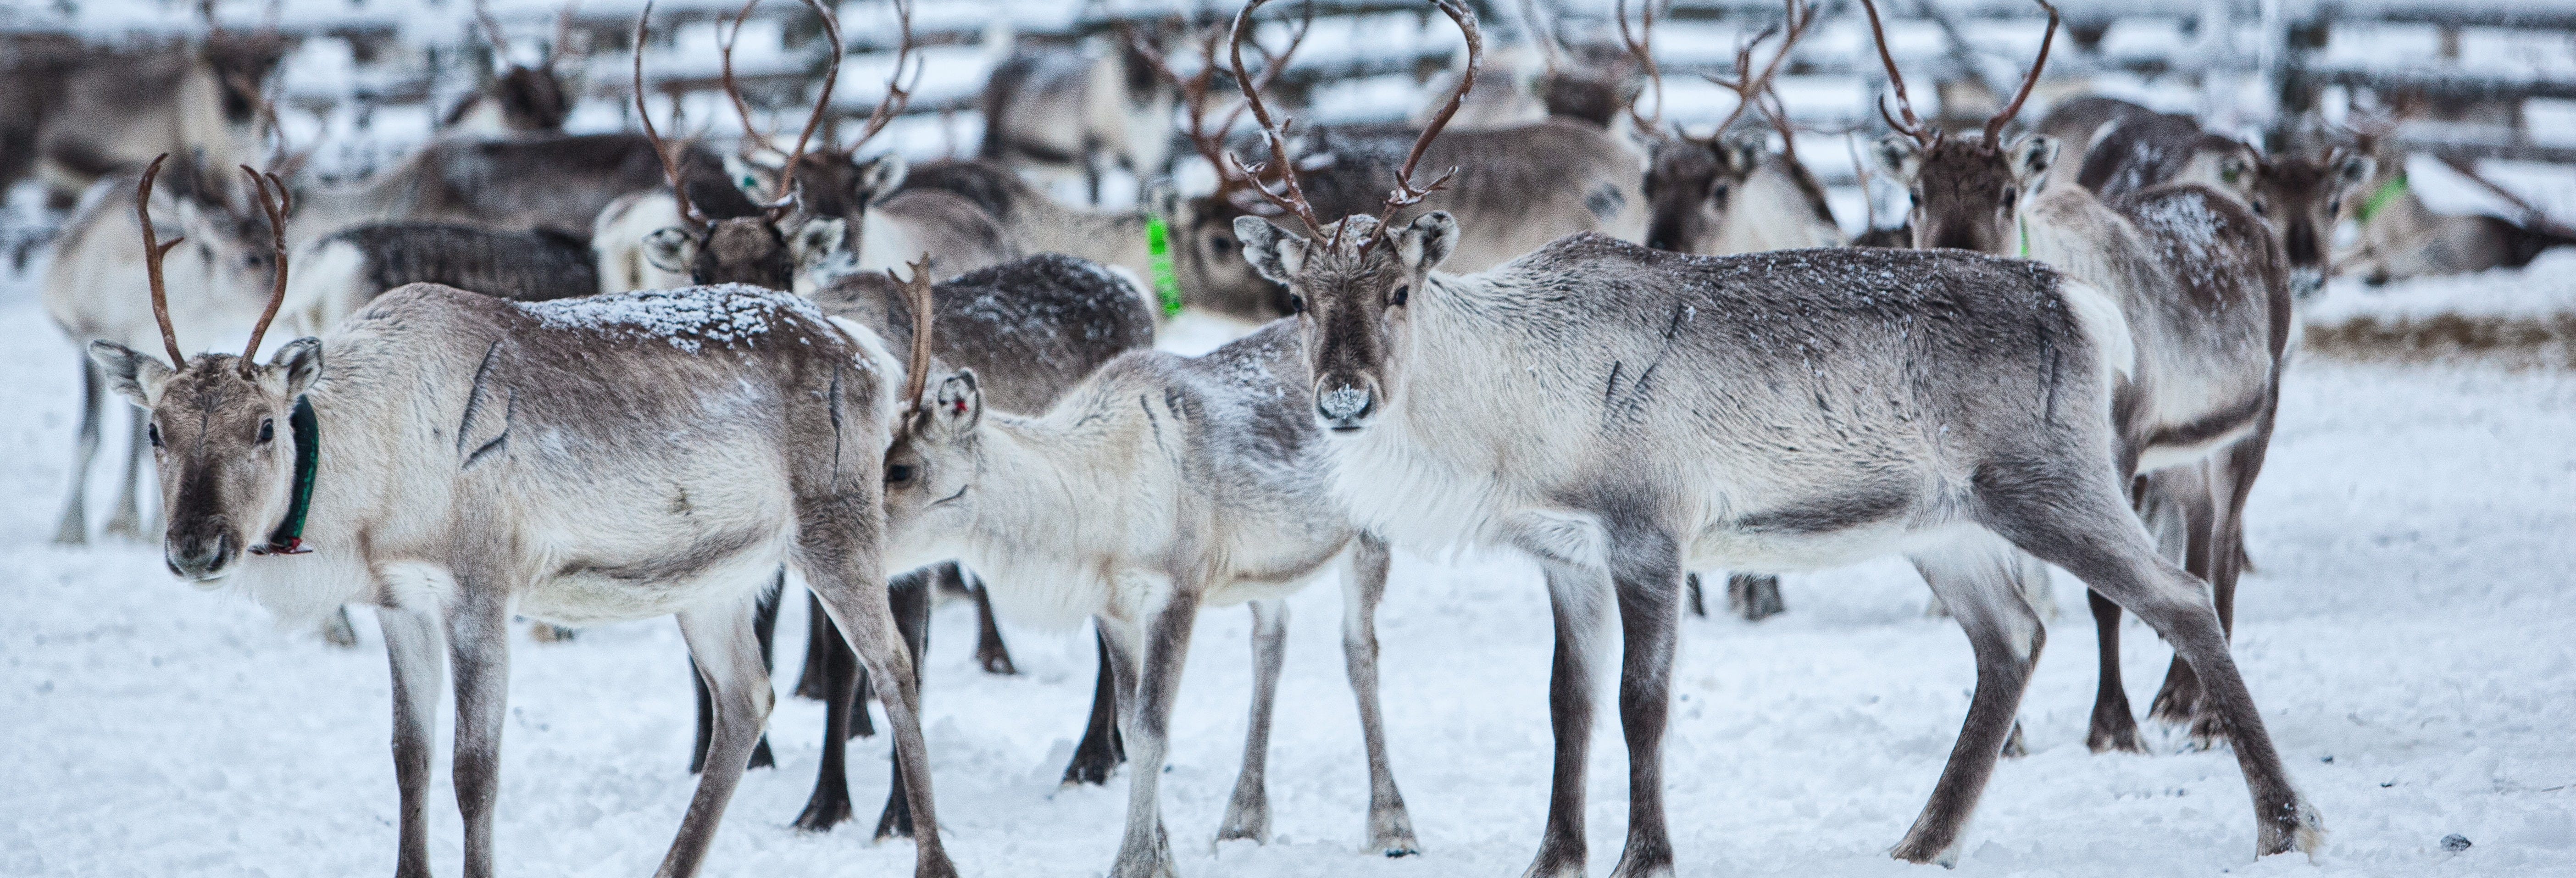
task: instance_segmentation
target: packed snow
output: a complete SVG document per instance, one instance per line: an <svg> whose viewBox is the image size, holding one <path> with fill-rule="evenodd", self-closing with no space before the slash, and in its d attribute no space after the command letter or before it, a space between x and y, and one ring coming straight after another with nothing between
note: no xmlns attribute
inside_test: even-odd
<svg viewBox="0 0 2576 878"><path fill-rule="evenodd" d="M769 332L775 322L787 314L819 325L825 321L822 312L804 297L744 284L727 284L667 290L643 290L510 305L530 314L547 328L592 331L611 337L660 339L685 352L698 353L706 342L731 348L738 342L746 344Z"/></svg>

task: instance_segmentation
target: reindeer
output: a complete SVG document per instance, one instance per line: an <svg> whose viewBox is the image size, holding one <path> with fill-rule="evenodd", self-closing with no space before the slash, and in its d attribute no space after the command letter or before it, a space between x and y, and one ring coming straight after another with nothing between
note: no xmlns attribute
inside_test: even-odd
<svg viewBox="0 0 2576 878"><path fill-rule="evenodd" d="M1823 188L1794 155L1795 131L1770 84L1816 17L1812 9L1790 0L1783 25L1756 36L1737 51L1737 79L1708 78L1738 94L1738 105L1706 138L1692 137L1675 126L1668 132L1662 122L1660 97L1652 117L1629 109L1637 131L1650 142L1644 189L1652 209L1645 243L1652 248L1716 255L1823 246L1841 246L1848 242L1826 205ZM1624 0L1617 7L1621 38L1661 95L1661 70L1653 63L1651 43L1655 12L1650 2L1634 35L1628 27ZM1766 135L1729 133L1736 122L1757 106L1774 123L1784 147L1779 153L1769 150ZM1771 33L1785 30L1780 45L1767 64L1756 67L1752 54Z"/></svg>
<svg viewBox="0 0 2576 878"><path fill-rule="evenodd" d="M1100 204L1102 176L1112 165L1141 178L1164 167L1175 96L1156 76L1150 62L1135 47L1153 37L1128 31L1134 39L1109 40L1105 51L1066 47L1013 48L991 70L978 102L987 126L976 157L1053 178L1081 175L1091 204Z"/></svg>
<svg viewBox="0 0 2576 878"><path fill-rule="evenodd" d="M159 152L191 156L203 167L216 168L257 161L275 121L265 112L264 84L292 45L283 37L271 32L235 33L215 27L209 14L207 36L200 44L176 43L105 52L75 62L76 67L43 84L58 90L37 106L43 116L32 125L35 168L58 204L68 203L96 180L138 168ZM15 181L0 178L0 190Z"/></svg>
<svg viewBox="0 0 2576 878"><path fill-rule="evenodd" d="M936 826L914 692L881 586L881 457L896 410L888 386L898 366L868 332L836 326L800 298L744 287L716 287L524 304L422 283L388 293L327 336L289 341L265 365L251 359L287 288L284 185L246 170L258 182L280 268L245 354L182 356L174 332L162 334L172 364L109 340L89 346L117 392L146 410L170 524L163 551L173 575L207 589L231 584L281 616L314 616L348 602L376 606L394 673L394 758L402 802L397 874L427 877L429 767L442 644L454 668L458 709L454 769L468 876L491 876L500 737L507 711L508 620L512 612L583 625L675 614L719 705L716 752L659 875L695 874L772 702L750 626L756 595L784 563L820 592L858 650L890 685L886 703L910 776L914 819ZM955 875L934 831L918 840L918 874ZM141 216L156 309L166 327L160 245ZM154 163L138 190L138 213L146 212Z"/></svg>
<svg viewBox="0 0 2576 878"><path fill-rule="evenodd" d="M2393 118L2373 120L2357 131L2358 151L2375 159L2363 189L2368 194L2352 203L2351 215L2360 231L2360 242L2339 258L2343 273L2356 275L2372 286L2409 278L2523 267L2550 247L2576 245L2576 232L2509 191L2483 178L2468 161L2445 161L2453 169L2520 209L2520 221L2485 214L2451 215L2435 213L2412 192L2405 153L2387 136L2404 117Z"/></svg>
<svg viewBox="0 0 2576 878"><path fill-rule="evenodd" d="M572 31L572 9L569 5L560 12L553 38L545 45L540 58L532 65L518 55L502 27L491 15L485 2L477 0L473 10L499 71L452 106L439 120L442 135L484 138L560 135L573 107L575 89L569 88L558 64L566 59Z"/></svg>
<svg viewBox="0 0 2576 878"><path fill-rule="evenodd" d="M174 241L185 239L190 245L170 252L165 271L182 280L182 292L168 303L186 329L179 337L185 350L202 350L218 339L244 330L259 316L271 278L270 253L249 219L234 212L231 194L224 181L185 156L174 165L173 186L155 194L165 217L176 217ZM138 182L140 174L115 174L92 184L56 239L42 287L47 314L77 346L104 339L132 346L148 346L159 333L146 289L141 288L147 254L133 249L138 214L122 210L118 197ZM81 360L83 403L66 499L54 541L75 546L88 541L87 480L99 447L105 408L106 377L85 357ZM147 541L159 532L156 513L137 505L138 486L147 447L145 423L139 417L133 421L108 533Z"/></svg>
<svg viewBox="0 0 2576 878"><path fill-rule="evenodd" d="M2257 814L2257 854L2314 849L2321 822L2291 785L2197 581L2157 554L2126 504L2130 459L2111 418L2123 377L2139 368L2118 304L2092 285L2042 264L1964 252L1835 248L1728 257L1673 255L1594 235L1573 235L1479 275L1435 272L1464 233L1446 212L1387 222L1449 179L1412 176L1426 149L1418 142L1380 211L1326 222L1301 195L1280 124L1255 103L1285 185L1269 196L1306 231L1303 236L1257 217L1238 221L1248 260L1291 289L1318 421L1336 460L1334 490L1361 526L1402 546L1508 548L1544 567L1559 629L1550 700L1557 752L1549 821L1531 876L1581 875L1594 633L1614 596L1622 629L1621 713L1630 757L1628 840L1616 876L1672 874L1659 778L1682 571L1700 565L1772 572L1843 564L1890 552L1906 553L1960 619L1976 653L1979 680L1965 727L1926 809L1892 855L1911 862L1955 862L1961 828L1991 772L2045 633L2034 611L1995 574L2019 550L2057 564L2143 617L2188 656L2234 744ZM1441 0L1443 10L1478 44L1472 11Z"/></svg>
<svg viewBox="0 0 2576 878"><path fill-rule="evenodd" d="M300 260L308 266L288 288L285 310L290 330L316 336L383 292L415 283L433 283L518 301L539 301L593 294L601 289L593 254L587 240L550 230L502 232L461 225L432 223L385 223L364 225L337 232L310 245Z"/></svg>
<svg viewBox="0 0 2576 878"><path fill-rule="evenodd" d="M2209 462L2186 497L2165 496L2151 479L2139 501L2143 507L2176 501L2193 507L2186 569L2210 584L2222 632L2232 630L2232 595L2240 572L2243 505L2263 462L2276 411L2282 362L2294 327L2285 261L2264 222L2235 200L2207 186L2182 182L2102 198L2082 187L2047 185L2060 148L2053 138L2038 134L2007 144L2001 136L2037 79L2055 30L2056 10L2041 0L2050 13L2051 29L2019 94L1987 123L1980 139L1950 139L1924 125L1912 112L1896 65L1880 45L1903 118L1887 117L1897 132L1879 143L1878 160L1914 194L1915 246L1953 248L2038 259L2102 289L2117 301L2140 349L2136 373L2116 391L2113 411L2124 475ZM2090 600L2100 640L2102 675L2087 746L2143 752L2118 674L2117 624L2122 605L2096 585ZM2232 720L2200 690L2210 666L2179 648L2156 716L2194 724L2194 740L2208 745L2230 737Z"/></svg>
<svg viewBox="0 0 2576 878"><path fill-rule="evenodd" d="M398 166L358 186L298 189L300 243L364 223L403 221L454 223L508 231L547 229L574 235L589 235L603 209L622 195L664 186L664 174L655 145L633 132L503 139L447 138L433 141ZM692 162L721 168L721 160L702 148L691 146Z"/></svg>
<svg viewBox="0 0 2576 878"><path fill-rule="evenodd" d="M997 575L996 604L1043 622L1070 626L1089 614L1103 627L1127 749L1134 760L1125 835L1111 875L1140 878L1174 872L1157 795L1169 725L1193 626L1202 606L1250 601L1255 618L1253 707L1242 770L1217 839L1269 840L1269 814L1264 765L1286 621L1285 597L1342 562L1346 604L1344 645L1364 731L1371 784L1367 849L1397 857L1419 849L1389 767L1377 700L1374 614L1389 564L1387 545L1351 522L1331 494L1330 451L1307 411L1313 404L1293 325L1283 320L1197 359L1141 350L1113 360L1036 417L990 412L973 369L943 373L934 396L925 395L887 458L890 557L899 564L953 557ZM914 368L932 370L928 352L916 346Z"/></svg>

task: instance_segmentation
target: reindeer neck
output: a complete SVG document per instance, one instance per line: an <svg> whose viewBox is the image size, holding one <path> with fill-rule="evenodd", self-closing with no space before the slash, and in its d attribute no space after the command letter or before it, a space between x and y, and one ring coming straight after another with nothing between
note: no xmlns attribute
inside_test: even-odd
<svg viewBox="0 0 2576 878"><path fill-rule="evenodd" d="M1079 562L1087 547L1124 545L1118 510L1144 479L1134 470L1142 455L1132 445L1141 438L1146 452L1154 446L1151 437L1131 437L1132 429L1120 429L1122 417L1083 417L1107 406L1106 400L1068 399L1087 403L1066 416L1029 418L988 410L978 430L980 465L972 490L984 494L973 506L973 520L964 537L983 566L995 568L1059 567ZM1136 421L1144 416L1130 409Z"/></svg>
<svg viewBox="0 0 2576 878"><path fill-rule="evenodd" d="M2044 262L2074 277L2118 293L2137 286L2132 274L2147 267L2138 259L2137 230L2132 222L2103 203L2090 190L2069 186L2049 188L2018 211L2007 241L2008 255Z"/></svg>

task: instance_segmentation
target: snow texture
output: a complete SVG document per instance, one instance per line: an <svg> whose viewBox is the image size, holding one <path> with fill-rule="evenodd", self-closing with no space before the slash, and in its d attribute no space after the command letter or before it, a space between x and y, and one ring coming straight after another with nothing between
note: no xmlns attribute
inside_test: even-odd
<svg viewBox="0 0 2576 878"><path fill-rule="evenodd" d="M806 298L741 283L666 290L645 290L527 303L511 302L549 328L598 332L611 337L662 339L681 350L697 354L705 343L715 343L729 349L739 342L748 346L787 314L820 325L826 321L821 312Z"/></svg>

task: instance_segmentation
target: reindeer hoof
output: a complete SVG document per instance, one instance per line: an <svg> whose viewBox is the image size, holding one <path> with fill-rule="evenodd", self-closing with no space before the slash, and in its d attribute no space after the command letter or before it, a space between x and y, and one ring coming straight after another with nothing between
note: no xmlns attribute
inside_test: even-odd
<svg viewBox="0 0 2576 878"><path fill-rule="evenodd" d="M317 632L325 642L337 647L352 648L358 646L358 638L345 606L339 608L321 624Z"/></svg>
<svg viewBox="0 0 2576 878"><path fill-rule="evenodd" d="M1016 668L1007 651L996 651L989 653L979 652L978 659L982 669L987 674L1007 676L1016 675Z"/></svg>
<svg viewBox="0 0 2576 878"><path fill-rule="evenodd" d="M2302 799L2295 798L2283 805L2277 819L2262 820L2258 837L2258 857L2295 851L2313 856L2323 845L2325 831L2320 814Z"/></svg>
<svg viewBox="0 0 2576 878"><path fill-rule="evenodd" d="M791 826L799 832L814 833L830 832L836 825L852 820L850 803L844 798L834 801L818 797L810 801Z"/></svg>
<svg viewBox="0 0 2576 878"><path fill-rule="evenodd" d="M2023 728L2017 719L2001 751L2002 758L2022 758L2028 756L2029 752L2024 741Z"/></svg>

